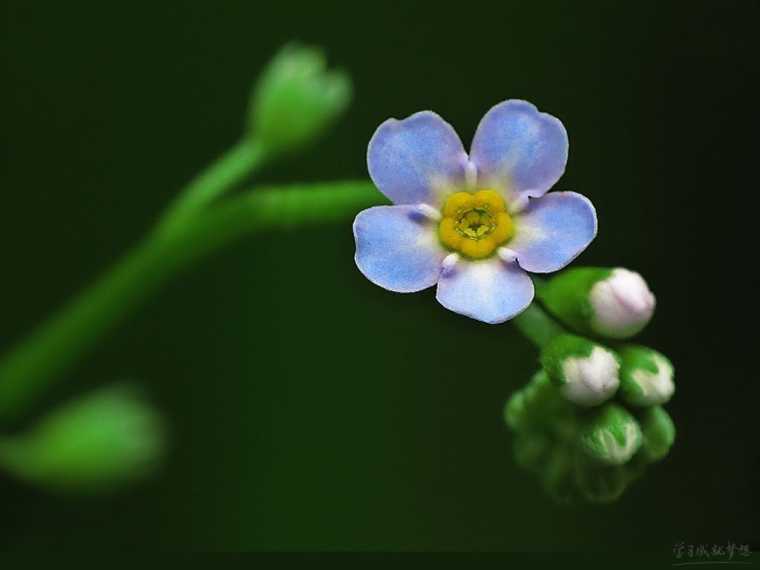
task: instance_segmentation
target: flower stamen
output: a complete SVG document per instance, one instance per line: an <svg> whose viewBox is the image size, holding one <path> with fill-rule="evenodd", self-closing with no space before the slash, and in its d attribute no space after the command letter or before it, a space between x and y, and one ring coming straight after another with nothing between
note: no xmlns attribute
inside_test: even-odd
<svg viewBox="0 0 760 570"><path fill-rule="evenodd" d="M439 239L449 249L460 252L470 258L479 259L489 256L501 245L510 239L514 232L513 222L506 210L505 202L499 194L491 190L481 190L473 194L466 192L457 192L448 197L442 211L442 217L439 227Z"/></svg>

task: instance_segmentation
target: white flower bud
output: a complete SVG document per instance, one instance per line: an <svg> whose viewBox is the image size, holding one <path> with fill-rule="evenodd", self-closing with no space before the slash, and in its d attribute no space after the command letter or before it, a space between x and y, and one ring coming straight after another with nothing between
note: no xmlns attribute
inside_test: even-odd
<svg viewBox="0 0 760 570"><path fill-rule="evenodd" d="M639 406L649 406L662 404L670 400L675 390L673 366L668 359L661 354L649 348L631 345L620 348L619 354L622 360L622 393L624 398L628 403Z"/></svg>
<svg viewBox="0 0 760 570"><path fill-rule="evenodd" d="M590 355L586 357L569 357L564 361L562 366L565 382L561 388L562 394L569 400L584 406L593 406L609 399L615 392L619 385L619 364L611 352L597 345L592 350Z"/></svg>
<svg viewBox="0 0 760 570"><path fill-rule="evenodd" d="M541 359L542 366L554 383L558 385L563 396L568 400L582 406L592 406L602 403L614 395L619 385L619 363L614 353L600 345L576 335L564 334L555 338L542 350Z"/></svg>
<svg viewBox="0 0 760 570"><path fill-rule="evenodd" d="M589 292L589 300L592 310L591 328L597 333L612 338L629 338L643 329L652 317L655 306L655 297L640 274L623 268L615 268L608 277L595 283Z"/></svg>

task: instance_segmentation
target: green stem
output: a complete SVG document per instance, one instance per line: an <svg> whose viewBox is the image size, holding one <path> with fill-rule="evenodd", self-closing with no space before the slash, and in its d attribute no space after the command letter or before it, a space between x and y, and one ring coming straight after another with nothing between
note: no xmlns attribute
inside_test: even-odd
<svg viewBox="0 0 760 570"><path fill-rule="evenodd" d="M362 181L313 184L264 189L248 192L188 219L171 233L157 235L144 241L127 254L118 264L57 314L44 323L0 362L0 418L9 419L18 416L55 379L60 377L93 348L97 340L116 325L177 271L246 233L350 219L358 210L385 201L371 183Z"/></svg>
<svg viewBox="0 0 760 570"><path fill-rule="evenodd" d="M178 196L176 200L172 203L159 224L157 234L164 235L175 231L210 203L236 184L241 182L259 167L268 157L263 145L258 141L251 139L243 139L231 148L209 167L196 177Z"/></svg>
<svg viewBox="0 0 760 570"><path fill-rule="evenodd" d="M528 308L516 317L512 321L521 333L534 343L539 349L544 346L557 335L565 333L565 330L558 324L534 301Z"/></svg>

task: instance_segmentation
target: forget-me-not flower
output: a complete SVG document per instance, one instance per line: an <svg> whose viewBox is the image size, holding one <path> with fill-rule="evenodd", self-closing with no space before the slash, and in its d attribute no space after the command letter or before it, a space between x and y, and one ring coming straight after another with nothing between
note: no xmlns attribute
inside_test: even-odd
<svg viewBox="0 0 760 570"><path fill-rule="evenodd" d="M379 125L368 146L368 169L373 182L395 205L373 207L358 213L354 223L357 268L372 282L394 292L416 292L437 284L437 299L445 308L487 323L501 323L515 316L530 304L534 295L533 283L526 272L547 273L561 269L582 252L596 235L597 223L594 207L586 197L573 192L547 192L564 173L568 152L568 137L562 122L525 101L509 99L491 108L479 123L468 155L454 129L435 113L423 110L403 120L390 119Z"/></svg>

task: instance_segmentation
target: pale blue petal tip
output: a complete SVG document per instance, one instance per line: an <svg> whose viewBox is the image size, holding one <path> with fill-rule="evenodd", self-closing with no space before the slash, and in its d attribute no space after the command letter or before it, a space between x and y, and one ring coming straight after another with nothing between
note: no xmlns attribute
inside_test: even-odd
<svg viewBox="0 0 760 570"><path fill-rule="evenodd" d="M380 125L370 141L367 156L369 173L376 186L395 204L408 204L429 203L435 200L435 184L461 185L464 181L467 156L461 141L453 128L438 115L430 111L422 111L402 120L390 119Z"/></svg>
<svg viewBox="0 0 760 570"><path fill-rule="evenodd" d="M551 188L563 174L567 162L569 145L567 133L560 120L548 114L539 112L535 106L528 102L520 100L507 100L493 107L485 114L476 131L471 148L471 159L478 169L479 180L501 184L518 195L524 193L529 196L541 196Z"/></svg>
<svg viewBox="0 0 760 570"><path fill-rule="evenodd" d="M584 250L597 234L597 218L593 204L585 197L575 192L553 192L539 198L530 200L528 207L515 217L516 229L515 237L506 245L517 254L517 261L522 268L530 272L547 273L559 270L568 264Z"/></svg>
<svg viewBox="0 0 760 570"><path fill-rule="evenodd" d="M388 290L396 292L416 292L432 286L438 281L441 268L441 263L446 254L440 245L435 230L435 224L420 216L415 206L378 206L359 212L354 223L354 233L356 244L356 263L361 272L372 282Z"/></svg>
<svg viewBox="0 0 760 570"><path fill-rule="evenodd" d="M497 258L480 261L460 261L450 270L446 271L439 281L437 291L437 299L445 307L455 312L489 324L497 324L509 320L527 308L534 296L534 289L532 281L528 275L514 263L506 263Z"/></svg>

